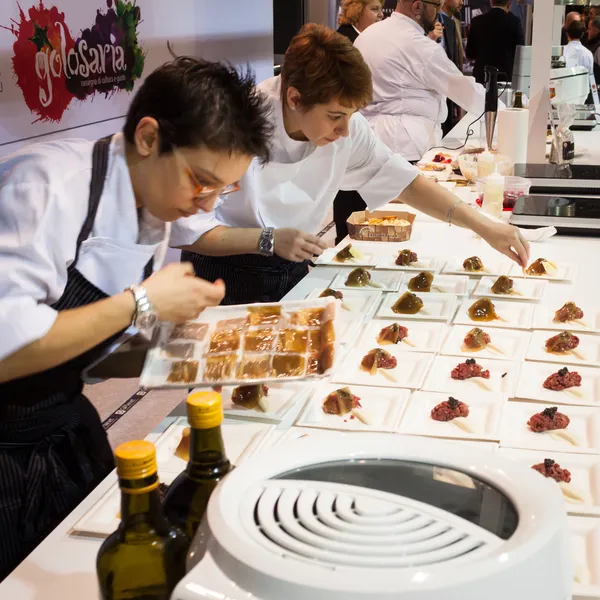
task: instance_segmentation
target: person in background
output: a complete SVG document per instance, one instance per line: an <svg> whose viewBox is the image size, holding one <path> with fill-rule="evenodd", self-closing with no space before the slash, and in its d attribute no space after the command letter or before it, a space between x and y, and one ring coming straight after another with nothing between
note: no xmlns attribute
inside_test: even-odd
<svg viewBox="0 0 600 600"><path fill-rule="evenodd" d="M573 20L568 27L567 32L568 43L564 49L563 56L566 63L566 67L572 67L581 66L586 68L591 75L594 71L594 57L590 50L584 47L581 41L586 30L584 23L580 20Z"/></svg>
<svg viewBox="0 0 600 600"><path fill-rule="evenodd" d="M340 7L339 26L337 32L345 36L353 43L361 32L371 25L383 19L383 0L343 0ZM336 244L348 235L347 222L348 217L354 212L366 210L366 204L357 191L353 190L340 190L335 198L333 206L334 220L336 227Z"/></svg>
<svg viewBox="0 0 600 600"><path fill-rule="evenodd" d="M419 161L427 150L440 144L442 136L441 124L446 121L448 113L447 98L468 111L478 115L484 112L485 90L471 77L464 76L447 56L442 47L423 35L434 28L441 5L433 0L399 0L395 11L390 18L372 26L359 37L355 44L362 54L373 75L374 97L363 113L376 134L391 149L410 161Z"/></svg>
<svg viewBox="0 0 600 600"><path fill-rule="evenodd" d="M566 13L564 22L563 26L561 30L561 46L565 46L568 42L567 34L567 30L570 24L575 21L582 21L582 15L578 12L573 10ZM585 25L584 28L585 31Z"/></svg>
<svg viewBox="0 0 600 600"><path fill-rule="evenodd" d="M496 67L500 74L499 79L510 82L512 78L516 47L524 44L524 33L519 19L509 11L511 0L492 0L492 9L488 12L473 19L467 39L466 54L469 59L474 61L474 77L480 83L485 84L485 78L484 67L489 66Z"/></svg>
<svg viewBox="0 0 600 600"><path fill-rule="evenodd" d="M448 57L462 73L464 58L462 39L462 27L459 19L462 6L462 0L444 0L441 10L438 16L438 22L443 26L443 35L441 39L441 43ZM460 108L448 98L448 118L442 125L442 132L445 136L456 124L460 117Z"/></svg>
<svg viewBox="0 0 600 600"><path fill-rule="evenodd" d="M0 459L0 579L4 578L113 468L112 452L97 412L83 394L82 372L130 325L149 336L157 319L178 323L196 318L205 307L219 304L226 291L221 281L211 283L195 278L190 264L172 264L160 270L171 236L171 223L200 211L210 211L217 197L234 189L255 155L268 159L271 128L263 99L255 91L253 78L217 63L181 58L150 73L136 93L126 117L123 133L95 142L71 139L33 144L0 161Z"/></svg>
<svg viewBox="0 0 600 600"><path fill-rule="evenodd" d="M370 209L377 209L396 198L440 220L476 230L485 241L520 264L527 263L528 247L516 228L491 221L440 186L424 177L401 156L392 152L375 134L358 110L371 102L373 91L371 72L357 48L345 37L321 25L307 24L292 40L286 52L281 75L262 82L258 87L268 101L275 132L271 145L271 161L264 166L255 160L240 183L240 189L210 214L195 216L175 224L177 244L185 250L182 258L193 261L197 275L209 280L221 277L228 286L224 304L280 301L309 271L308 261L321 254L327 245L316 236L330 209L339 189L357 190ZM455 69L438 45L426 38L421 27L419 41L430 46ZM369 27L357 38L358 42L386 20ZM432 25L436 15L433 9L428 15Z"/></svg>
<svg viewBox="0 0 600 600"><path fill-rule="evenodd" d="M351 42L355 41L359 34L371 25L383 19L383 8L384 0L342 0L340 7L340 12L338 20L339 27L337 31L341 34L346 36Z"/></svg>
<svg viewBox="0 0 600 600"><path fill-rule="evenodd" d="M585 47L592 53L594 60L594 75L596 82L600 82L600 17L594 17L590 19L587 32L588 36L588 41Z"/></svg>

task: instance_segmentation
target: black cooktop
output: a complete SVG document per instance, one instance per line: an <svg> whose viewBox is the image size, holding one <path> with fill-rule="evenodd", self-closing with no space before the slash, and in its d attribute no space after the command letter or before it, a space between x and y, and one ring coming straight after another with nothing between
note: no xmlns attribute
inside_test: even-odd
<svg viewBox="0 0 600 600"><path fill-rule="evenodd" d="M600 195L600 166L575 164L571 165L556 165L544 163L546 164L515 164L514 174L531 180L532 184L530 192L535 193L557 194L566 193L573 195L579 194L584 195Z"/></svg>

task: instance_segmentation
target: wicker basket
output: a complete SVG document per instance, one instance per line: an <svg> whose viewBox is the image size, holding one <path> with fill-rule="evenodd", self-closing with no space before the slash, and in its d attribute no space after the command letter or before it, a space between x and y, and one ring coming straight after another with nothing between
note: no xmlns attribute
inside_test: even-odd
<svg viewBox="0 0 600 600"><path fill-rule="evenodd" d="M363 241L378 242L403 242L410 239L412 231L412 225L416 217L414 213L402 212L390 214L383 211L375 211L371 212L367 210L352 213L347 222L349 236L353 239ZM366 224L369 218L381 218L391 216L407 221L411 224L407 226L373 225Z"/></svg>

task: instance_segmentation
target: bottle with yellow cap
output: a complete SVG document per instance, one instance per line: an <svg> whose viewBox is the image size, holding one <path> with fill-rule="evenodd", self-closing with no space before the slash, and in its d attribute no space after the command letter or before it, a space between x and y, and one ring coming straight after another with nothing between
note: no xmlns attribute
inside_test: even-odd
<svg viewBox="0 0 600 600"><path fill-rule="evenodd" d="M204 516L210 496L217 485L230 471L232 467L226 456L221 430L223 418L222 400L220 394L213 392L197 392L189 395L187 401L187 412L190 429L190 442L189 461L185 471L180 474L171 485L164 499L164 507L167 517L173 525L185 531L191 542Z"/></svg>
<svg viewBox="0 0 600 600"><path fill-rule="evenodd" d="M144 441L133 441L122 444L116 449L115 456L121 494L121 522L118 529L103 542L97 557L97 571L100 589L100 597L104 600L168 600L173 589L185 573L185 564L188 542L184 533L172 527L164 515L159 494L159 481L157 472L156 451L152 443Z"/></svg>

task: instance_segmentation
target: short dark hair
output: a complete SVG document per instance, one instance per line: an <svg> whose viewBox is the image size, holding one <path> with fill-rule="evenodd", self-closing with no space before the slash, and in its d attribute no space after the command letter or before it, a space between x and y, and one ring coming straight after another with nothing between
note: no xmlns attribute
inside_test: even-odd
<svg viewBox="0 0 600 600"><path fill-rule="evenodd" d="M256 156L264 163L269 159L269 145L273 129L269 117L269 108L263 96L255 87L255 81L251 70L239 71L230 65L187 57L179 57L158 68L147 77L135 95L129 108L123 131L126 141L133 144L136 127L142 118L149 117L156 119L160 127L159 153L168 153L175 147L194 147L204 145L212 150Z"/></svg>
<svg viewBox="0 0 600 600"><path fill-rule="evenodd" d="M304 26L292 40L285 54L281 76L282 98L284 101L289 87L295 87L300 92L302 105L306 108L310 108L317 104L326 104L333 100L338 100L343 105L364 108L373 100L373 88L371 72L358 49L343 35L335 32L325 26L311 23Z"/></svg>
<svg viewBox="0 0 600 600"><path fill-rule="evenodd" d="M581 40L586 31L586 27L582 21L574 21L569 24L567 30L567 34L570 39L577 40Z"/></svg>
<svg viewBox="0 0 600 600"><path fill-rule="evenodd" d="M511 0L492 0L492 5L496 7L505 7L510 4Z"/></svg>

